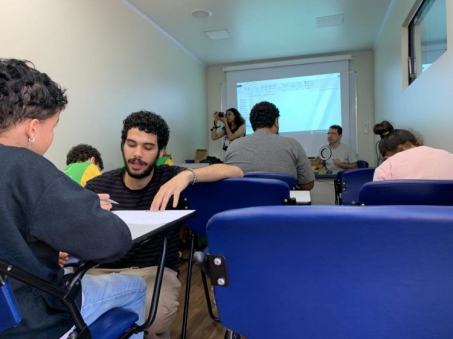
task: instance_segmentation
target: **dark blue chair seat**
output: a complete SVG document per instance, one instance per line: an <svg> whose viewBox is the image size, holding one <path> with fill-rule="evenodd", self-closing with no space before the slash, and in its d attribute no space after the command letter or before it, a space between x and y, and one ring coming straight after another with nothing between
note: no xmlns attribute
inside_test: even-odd
<svg viewBox="0 0 453 339"><path fill-rule="evenodd" d="M370 205L424 205L453 206L453 180L390 180L384 181L371 182L364 184L360 190L358 199L359 204Z"/></svg>
<svg viewBox="0 0 453 339"><path fill-rule="evenodd" d="M106 339L119 338L128 330L134 325L139 318L137 314L131 311L125 309L119 308L113 308L105 313L89 326L90 331L93 339Z"/></svg>
<svg viewBox="0 0 453 339"><path fill-rule="evenodd" d="M215 286L215 295L221 324L249 339L384 339L451 339L453 332L453 214L450 207L438 206L380 206L360 208L352 206L311 206L310 208L298 207L249 208L219 213L210 220L207 231L210 250L209 262L224 256L217 268L220 282L226 282L225 286Z"/></svg>

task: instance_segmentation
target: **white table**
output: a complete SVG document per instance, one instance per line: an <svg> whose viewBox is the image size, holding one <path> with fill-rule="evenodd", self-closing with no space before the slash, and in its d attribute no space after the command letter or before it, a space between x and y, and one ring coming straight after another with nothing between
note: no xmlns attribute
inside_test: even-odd
<svg viewBox="0 0 453 339"><path fill-rule="evenodd" d="M192 210L171 210L161 211L139 210L117 210L113 212L123 220L128 226L131 232L132 238L134 243L138 243L160 232L164 231L170 227L187 219L196 211Z"/></svg>
<svg viewBox="0 0 453 339"><path fill-rule="evenodd" d="M290 193L290 197L296 199L296 204L299 205L311 205L311 198L310 191L296 190L291 190Z"/></svg>

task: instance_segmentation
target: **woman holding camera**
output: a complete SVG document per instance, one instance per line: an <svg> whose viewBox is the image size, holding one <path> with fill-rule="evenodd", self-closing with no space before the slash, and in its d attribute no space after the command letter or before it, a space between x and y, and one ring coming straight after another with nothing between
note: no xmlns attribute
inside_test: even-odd
<svg viewBox="0 0 453 339"><path fill-rule="evenodd" d="M246 128L245 121L242 117L238 110L234 108L229 108L225 113L221 112L215 112L213 116L214 116L214 125L211 129L211 140L217 140L224 137L223 151L226 151L230 143L234 140L241 137L245 136ZM220 127L218 123L219 121L223 123L222 129L218 133L218 128Z"/></svg>

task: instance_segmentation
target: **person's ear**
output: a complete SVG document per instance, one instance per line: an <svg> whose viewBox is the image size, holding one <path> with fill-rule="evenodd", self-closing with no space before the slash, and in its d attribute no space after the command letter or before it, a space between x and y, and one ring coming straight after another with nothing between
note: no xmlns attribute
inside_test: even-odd
<svg viewBox="0 0 453 339"><path fill-rule="evenodd" d="M92 164L96 164L96 158L95 157L91 157L91 159L90 157L88 161Z"/></svg>
<svg viewBox="0 0 453 339"><path fill-rule="evenodd" d="M28 124L26 128L26 132L29 139L35 140L36 136L37 133L40 126L40 121L37 119L31 119Z"/></svg>
<svg viewBox="0 0 453 339"><path fill-rule="evenodd" d="M279 127L279 123L278 118L275 118L274 125L277 129Z"/></svg>
<svg viewBox="0 0 453 339"><path fill-rule="evenodd" d="M162 157L164 152L164 149L161 149L159 152L159 157Z"/></svg>

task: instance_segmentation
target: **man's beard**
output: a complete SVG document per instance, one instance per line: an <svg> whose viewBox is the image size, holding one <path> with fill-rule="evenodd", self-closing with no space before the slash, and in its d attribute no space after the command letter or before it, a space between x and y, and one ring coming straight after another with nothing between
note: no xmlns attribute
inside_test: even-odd
<svg viewBox="0 0 453 339"><path fill-rule="evenodd" d="M147 177L150 176L154 169L157 159L156 157L155 161L150 164L148 164L140 159L135 157L126 161L125 157L123 153L123 158L126 165L126 170L129 176L135 179L142 179ZM135 163L133 162L135 162L141 165L145 165L145 166L141 173L136 173L132 172L129 168L129 164Z"/></svg>

